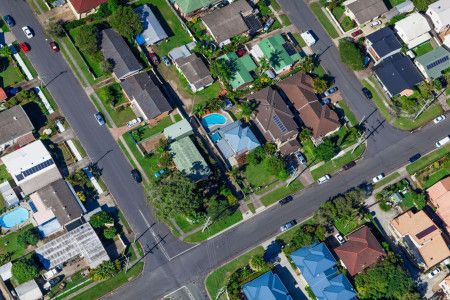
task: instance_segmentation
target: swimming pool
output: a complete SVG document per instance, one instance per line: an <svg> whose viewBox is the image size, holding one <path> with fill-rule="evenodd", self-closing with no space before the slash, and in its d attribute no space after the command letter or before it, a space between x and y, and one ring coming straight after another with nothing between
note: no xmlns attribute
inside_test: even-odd
<svg viewBox="0 0 450 300"><path fill-rule="evenodd" d="M213 114L209 114L202 118L202 124L206 127L210 128L216 125L224 125L227 121L226 117L221 114L217 113L211 113Z"/></svg>
<svg viewBox="0 0 450 300"><path fill-rule="evenodd" d="M6 228L11 228L21 224L28 220L29 216L29 214L28 210L22 207L13 210L7 213L0 217L0 226Z"/></svg>

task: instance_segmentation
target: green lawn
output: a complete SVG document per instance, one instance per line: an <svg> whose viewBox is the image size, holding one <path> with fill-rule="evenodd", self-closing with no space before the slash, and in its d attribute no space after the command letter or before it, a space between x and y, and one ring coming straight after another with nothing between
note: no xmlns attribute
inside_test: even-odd
<svg viewBox="0 0 450 300"><path fill-rule="evenodd" d="M70 299L76 300L95 299L100 298L116 289L130 281L139 275L142 271L144 266L144 262L139 262L127 271L126 273L123 271L120 272L115 276L98 284L90 289Z"/></svg>
<svg viewBox="0 0 450 300"><path fill-rule="evenodd" d="M411 130L415 129L424 125L443 113L444 112L440 104L433 104L419 116L416 120L412 120L407 118L401 117L397 118L394 123L395 127L405 130Z"/></svg>
<svg viewBox="0 0 450 300"><path fill-rule="evenodd" d="M332 11L332 13L337 20L339 20L343 15L345 11L345 8L342 6L336 6Z"/></svg>
<svg viewBox="0 0 450 300"><path fill-rule="evenodd" d="M386 5L389 9L395 7L397 5L402 3L406 1L407 0L386 0L384 1Z"/></svg>
<svg viewBox="0 0 450 300"><path fill-rule="evenodd" d="M64 288L61 290L59 290L60 284L57 285L51 289L49 296L55 299L62 299L91 283L92 281L90 278L81 276L82 271L80 271L73 274L70 278L72 279L69 281L64 280L65 284ZM81 284L78 288L73 288L78 285Z"/></svg>
<svg viewBox="0 0 450 300"><path fill-rule="evenodd" d="M2 32L9 32L9 28L7 24L2 20L0 20L0 28Z"/></svg>
<svg viewBox="0 0 450 300"><path fill-rule="evenodd" d="M29 224L19 230L10 233L1 237L0 238L0 243L1 247L0 249L0 253L10 253L12 254L11 259L12 260L18 259L24 255L26 250L22 245L18 243L17 238L20 232L22 232L28 230L34 226L31 224Z"/></svg>
<svg viewBox="0 0 450 300"><path fill-rule="evenodd" d="M287 187L284 185L274 191L271 192L265 195L260 199L263 204L263 205L268 206L283 198L287 196L295 193L300 190L304 188L303 184L299 181L295 180Z"/></svg>
<svg viewBox="0 0 450 300"><path fill-rule="evenodd" d="M4 88L15 84L24 80L25 78L23 74L21 72L15 61L10 57L8 58L3 58L2 56L1 60L8 60L6 69L0 72L0 87Z"/></svg>
<svg viewBox="0 0 450 300"><path fill-rule="evenodd" d="M306 43L303 39L299 33L296 32L292 34L297 42L301 47L305 47L307 46Z"/></svg>
<svg viewBox="0 0 450 300"><path fill-rule="evenodd" d="M131 131L135 140L139 142L140 141L144 140L153 136L159 133L163 132L164 129L169 126L173 124L169 116L164 118L155 125L153 126L145 125ZM141 130L141 135L140 137L136 134L138 130Z"/></svg>
<svg viewBox="0 0 450 300"><path fill-rule="evenodd" d="M277 1L275 0L270 0L270 4L274 10L278 12L279 10L280 12L281 8Z"/></svg>
<svg viewBox="0 0 450 300"><path fill-rule="evenodd" d="M345 16L340 23L341 26L344 31L345 32L346 32L356 27L356 26L355 22L350 18L351 17Z"/></svg>
<svg viewBox="0 0 450 300"><path fill-rule="evenodd" d="M314 74L320 77L322 77L327 74L323 67L319 64L313 71Z"/></svg>
<svg viewBox="0 0 450 300"><path fill-rule="evenodd" d="M106 75L102 69L101 66L102 59L100 55L92 55L85 53L78 49L81 55L84 59L93 75L98 78L104 75ZM79 31L83 29L83 27L81 26L70 30L69 34L74 42L75 40L76 42Z"/></svg>
<svg viewBox="0 0 450 300"><path fill-rule="evenodd" d="M261 163L257 165L250 165L248 164L245 168L245 176L248 181L252 187L260 187L268 184L275 180L275 177L268 173L265 168L263 164L264 163Z"/></svg>
<svg viewBox="0 0 450 300"><path fill-rule="evenodd" d="M259 246L229 262L213 271L206 277L205 284L206 288L211 299L216 299L217 294L220 289L227 283L227 279L232 273L238 269L247 265L249 260L256 255L262 256L264 252L264 248L261 246Z"/></svg>
<svg viewBox="0 0 450 300"><path fill-rule="evenodd" d="M433 47L430 42L426 42L412 49L416 56L421 56L433 50Z"/></svg>
<svg viewBox="0 0 450 300"><path fill-rule="evenodd" d="M288 16L284 14L282 15L280 15L280 20L281 18L282 23L284 26L288 26L292 24Z"/></svg>
<svg viewBox="0 0 450 300"><path fill-rule="evenodd" d="M190 243L195 243L200 242L218 233L235 224L243 219L242 214L238 208L234 213L230 215L220 219L216 221L207 228L204 232L200 231L192 234L185 238L184 241Z"/></svg>
<svg viewBox="0 0 450 300"><path fill-rule="evenodd" d="M331 38L335 38L340 37L338 33L331 22L322 10L322 6L319 2L315 2L310 5L311 10L327 32Z"/></svg>
<svg viewBox="0 0 450 300"><path fill-rule="evenodd" d="M371 86L367 81L363 81L362 83L364 87L366 87L371 93L373 98L371 99L375 104L385 119L389 122L390 122L394 119L393 118L385 104L380 95L381 91L379 91Z"/></svg>
<svg viewBox="0 0 450 300"><path fill-rule="evenodd" d="M449 144L430 153L429 154L422 157L418 160L410 164L406 167L407 172L412 175L413 174L429 165L438 160L446 155L450 152L450 144Z"/></svg>
<svg viewBox="0 0 450 300"><path fill-rule="evenodd" d="M5 165L3 164L1 165L0 166L0 183L1 183L7 180L11 180L12 178L10 174L8 172Z"/></svg>
<svg viewBox="0 0 450 300"><path fill-rule="evenodd" d="M82 146L79 140L77 139L72 139L73 142L79 153L82 157L86 157L87 155L86 151L85 150Z"/></svg>
<svg viewBox="0 0 450 300"><path fill-rule="evenodd" d="M423 183L423 188L426 189L430 187L442 179L449 176L450 174L450 170L446 169L442 169L434 173L424 182Z"/></svg>
<svg viewBox="0 0 450 300"><path fill-rule="evenodd" d="M353 219L339 219L335 220L334 224L337 230L344 236L345 236L357 228L360 224L357 220Z"/></svg>
<svg viewBox="0 0 450 300"><path fill-rule="evenodd" d="M179 228L185 233L187 233L204 224L205 220L203 220L193 223L189 222L185 217L181 215L177 215L174 219Z"/></svg>
<svg viewBox="0 0 450 300"><path fill-rule="evenodd" d="M339 101L339 107L343 110L345 115L348 119L350 123L354 126L355 126L358 124L358 120L357 119L344 100L340 100L342 101Z"/></svg>
<svg viewBox="0 0 450 300"><path fill-rule="evenodd" d="M114 122L119 127L124 125L132 119L137 118L130 106L125 106L117 107L120 104L128 102L125 97L119 84L117 83L111 84L113 85L103 87L97 91L97 95L101 101ZM117 105L116 103L116 109L114 109L110 103L110 98L108 94L108 90L109 88L113 89L116 96Z"/></svg>
<svg viewBox="0 0 450 300"><path fill-rule="evenodd" d="M341 169L345 165L355 160L361 156L364 152L365 148L365 144L361 144L354 152L348 152L340 157L332 160L325 163L319 167L311 171L312 177L316 180L326 174L332 174Z"/></svg>
<svg viewBox="0 0 450 300"><path fill-rule="evenodd" d="M396 173L393 173L388 176L387 176L375 184L373 186L374 189L378 189L379 188L386 184L387 184L397 179L401 176L398 172L394 172Z"/></svg>

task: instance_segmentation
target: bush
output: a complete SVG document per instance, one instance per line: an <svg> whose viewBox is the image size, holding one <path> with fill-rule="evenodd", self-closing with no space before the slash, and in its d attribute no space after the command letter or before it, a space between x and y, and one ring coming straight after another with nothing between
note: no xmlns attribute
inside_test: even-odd
<svg viewBox="0 0 450 300"><path fill-rule="evenodd" d="M35 265L30 261L28 261L23 259L16 262L12 265L12 271L13 277L17 280L19 284L26 282L35 278L39 275L39 271Z"/></svg>
<svg viewBox="0 0 450 300"><path fill-rule="evenodd" d="M89 24L91 25L85 25L77 31L78 33L75 38L75 43L80 50L80 51L90 55L96 54L99 50L99 33L98 29L95 25Z"/></svg>
<svg viewBox="0 0 450 300"><path fill-rule="evenodd" d="M90 273L90 277L95 281L98 281L110 278L116 275L117 272L119 271L114 263L110 261L104 261L98 266L94 269L92 269Z"/></svg>
<svg viewBox="0 0 450 300"><path fill-rule="evenodd" d="M257 272L261 271L267 267L267 263L264 260L262 256L261 256L255 255L257 256L253 256L249 261L249 266L252 271Z"/></svg>
<svg viewBox="0 0 450 300"><path fill-rule="evenodd" d="M29 245L33 245L33 246L37 244L39 240L39 237L35 229L36 228L31 228L29 229L28 229L19 233L17 239L17 240L19 244L26 248Z"/></svg>
<svg viewBox="0 0 450 300"><path fill-rule="evenodd" d="M355 43L344 38L344 39L339 40L339 49L341 61L348 66L353 70L363 70L364 68L364 57L361 51L357 45Z"/></svg>
<svg viewBox="0 0 450 300"><path fill-rule="evenodd" d="M93 215L92 216L89 221L89 222L93 228L100 228L104 226L106 224L110 224L114 223L114 219L106 212L104 210Z"/></svg>
<svg viewBox="0 0 450 300"><path fill-rule="evenodd" d="M379 206L381 210L386 211L390 211L392 207L389 205L388 204L386 201L387 200L383 200L379 202Z"/></svg>
<svg viewBox="0 0 450 300"><path fill-rule="evenodd" d="M64 24L64 28L68 31L86 24L87 19L78 19L80 20L75 20Z"/></svg>
<svg viewBox="0 0 450 300"><path fill-rule="evenodd" d="M108 227L110 228L105 228L103 231L103 236L107 239L115 239L113 238L117 235L117 231L115 227Z"/></svg>

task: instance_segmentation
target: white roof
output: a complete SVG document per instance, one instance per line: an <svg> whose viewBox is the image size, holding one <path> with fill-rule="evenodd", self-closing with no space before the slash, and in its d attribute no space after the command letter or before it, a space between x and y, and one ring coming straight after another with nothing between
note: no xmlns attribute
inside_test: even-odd
<svg viewBox="0 0 450 300"><path fill-rule="evenodd" d="M0 276L4 282L12 277L12 262L9 262L1 266L0 267Z"/></svg>
<svg viewBox="0 0 450 300"><path fill-rule="evenodd" d="M407 17L395 23L395 28L397 32L398 30L399 35L405 43L409 43L409 41L413 40L431 30L431 28L425 16L417 12L415 12Z"/></svg>
<svg viewBox="0 0 450 300"><path fill-rule="evenodd" d="M34 279L31 280L26 282L16 287L15 290L18 296L19 300L35 300L42 299L43 296L41 291L39 287Z"/></svg>
<svg viewBox="0 0 450 300"><path fill-rule="evenodd" d="M450 24L450 0L440 0L429 5L427 12L428 15L431 10L434 14L437 14L443 26L448 25Z"/></svg>

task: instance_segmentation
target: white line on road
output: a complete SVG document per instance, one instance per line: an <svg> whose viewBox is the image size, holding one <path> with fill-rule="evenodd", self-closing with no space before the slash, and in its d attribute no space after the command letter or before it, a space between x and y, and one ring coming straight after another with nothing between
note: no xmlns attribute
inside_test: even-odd
<svg viewBox="0 0 450 300"><path fill-rule="evenodd" d="M161 239L158 239L158 237L154 231L151 227L149 223L140 209L139 208L139 213L140 213L145 223L152 235L157 245L157 247L159 247L166 258L166 259L170 261L171 259L164 247L160 242L161 242Z"/></svg>
<svg viewBox="0 0 450 300"><path fill-rule="evenodd" d="M187 296L188 294L189 299L194 300L195 300L195 299L191 293L189 289L186 285L184 285L175 290L171 292L164 296L164 299L168 298L169 299L176 299L170 296L170 295L174 294L180 290L185 289L186 291Z"/></svg>

